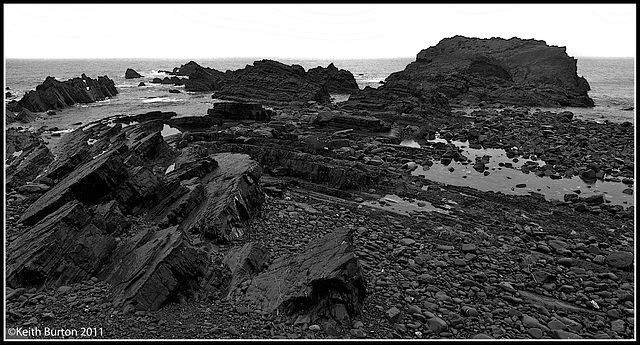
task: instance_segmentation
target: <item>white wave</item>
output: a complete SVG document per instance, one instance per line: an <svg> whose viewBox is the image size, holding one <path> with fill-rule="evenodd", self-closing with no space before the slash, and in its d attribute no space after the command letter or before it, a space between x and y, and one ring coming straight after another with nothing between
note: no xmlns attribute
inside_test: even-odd
<svg viewBox="0 0 640 345"><path fill-rule="evenodd" d="M144 99L143 98L142 103L156 103L160 102L171 103L180 102L184 102L187 100L181 99L170 98L160 97L152 97L154 98Z"/></svg>
<svg viewBox="0 0 640 345"><path fill-rule="evenodd" d="M19 150L21 151L17 151L13 153L14 158L15 157L19 157L23 152L23 150Z"/></svg>
<svg viewBox="0 0 640 345"><path fill-rule="evenodd" d="M98 140L90 138L90 139L87 140L87 144L90 145L91 145L95 144Z"/></svg>
<svg viewBox="0 0 640 345"><path fill-rule="evenodd" d="M146 76L146 77L150 78L161 77L165 77L170 75L165 72L162 72L154 70L151 70Z"/></svg>

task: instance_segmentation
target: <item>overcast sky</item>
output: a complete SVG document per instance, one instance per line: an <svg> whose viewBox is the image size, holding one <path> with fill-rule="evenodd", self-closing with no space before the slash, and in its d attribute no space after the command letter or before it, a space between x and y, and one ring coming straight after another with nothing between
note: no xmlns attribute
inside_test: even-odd
<svg viewBox="0 0 640 345"><path fill-rule="evenodd" d="M437 44L443 38L461 35L472 37L533 38L546 41L548 45L566 46L568 55L576 57L593 56L636 57L636 4L477 4L193 4L4 4L4 58L206 58L229 57L318 58L363 58L414 57L421 50Z"/></svg>

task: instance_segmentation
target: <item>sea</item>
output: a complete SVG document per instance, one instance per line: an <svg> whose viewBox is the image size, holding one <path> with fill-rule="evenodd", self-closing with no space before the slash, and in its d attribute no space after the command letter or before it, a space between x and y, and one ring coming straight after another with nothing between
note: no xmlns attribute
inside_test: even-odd
<svg viewBox="0 0 640 345"><path fill-rule="evenodd" d="M116 97L98 103L77 105L73 107L82 110L87 121L110 115L133 115L144 111L164 109L168 111L175 111L180 116L204 115L212 103L211 93L196 92L168 93L175 86L149 83L155 77L163 78L168 75L162 71L170 71L190 61L186 59L6 59L5 64L5 93L10 91L11 97L5 97L5 102L15 99L20 99L24 94L43 82L48 75L62 81L77 77L84 73L91 78L106 75L114 81L119 92ZM564 108L573 112L576 117L596 121L631 122L635 123L635 58L590 58L577 58L577 74L586 78L592 88L588 95L595 101L595 108ZM325 67L332 63L338 68L350 71L361 89L367 86L377 88L391 73L403 70L405 66L415 60L414 56L402 58L370 59L292 59L270 58L289 65L298 64L307 70L318 66ZM241 69L263 58L219 58L215 59L194 59L199 65L223 71ZM132 68L145 77L137 79L124 79L126 68ZM71 108L63 111L68 113L77 111ZM139 82L145 82L146 86L138 87Z"/></svg>
<svg viewBox="0 0 640 345"><path fill-rule="evenodd" d="M34 130L43 126L56 127L63 133L108 116L119 115L134 115L156 110L176 112L179 116L204 116L216 100L212 98L213 92L187 92L184 87L150 83L153 78L163 78L169 76L166 72L189 62L189 59L6 59L5 64L5 101L18 100L28 91L33 90L49 76L64 81L85 74L93 79L106 75L114 81L119 94L113 98L90 104L79 104L57 111L55 115L46 115L29 124L5 124L5 128L20 126ZM492 152L465 148L464 143L456 143L466 149L465 153L472 159L474 155L492 154L492 174L487 177L475 176L470 168L465 166L456 166L453 173L449 167L436 164L428 171L417 169L414 173L442 183L464 185L484 190L500 191L509 194L539 193L550 199L561 199L564 193L581 190L584 196L604 192L608 201L626 207L634 205L634 195L622 192L629 187L622 183L608 180L587 184L577 178L559 180L541 179L521 173L515 174L497 165L505 159L504 152ZM595 102L594 108L536 108L532 109L557 111L568 110L573 112L576 118L599 122L609 121L618 123L629 121L635 124L635 58L603 58L585 57L577 59L577 74L586 78L591 88L589 95ZM378 88L390 74L402 70L416 58L413 57L400 58L372 59L292 59L270 58L289 65L298 64L308 70L317 66L326 67L332 62L337 68L350 71L361 89L368 87ZM241 69L262 58L219 58L215 59L194 59L199 65L223 71ZM132 68L144 78L124 79L126 68ZM169 90L177 88L181 93L169 93ZM54 141L55 137L48 136L45 140ZM513 188L524 184L527 188ZM143 81L146 86L138 86ZM339 98L346 95L333 95Z"/></svg>

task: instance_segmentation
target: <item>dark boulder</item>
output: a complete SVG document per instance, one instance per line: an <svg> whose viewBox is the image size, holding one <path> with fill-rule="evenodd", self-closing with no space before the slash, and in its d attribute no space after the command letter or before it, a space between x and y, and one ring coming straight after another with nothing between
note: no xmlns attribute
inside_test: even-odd
<svg viewBox="0 0 640 345"><path fill-rule="evenodd" d="M206 273L208 260L205 252L199 251L193 247L182 233L175 227L158 230L151 228L144 229L134 237L118 248L109 259L97 277L111 284L113 288L115 298L113 302L117 307L131 305L137 310L156 310L166 303L172 300L177 300L179 294L188 298L197 289L199 281Z"/></svg>
<svg viewBox="0 0 640 345"><path fill-rule="evenodd" d="M309 69L307 73L310 79L318 84L325 86L330 93L350 94L359 91L359 88L352 73L343 69L339 69L332 63L325 68L319 67Z"/></svg>
<svg viewBox="0 0 640 345"><path fill-rule="evenodd" d="M128 68L125 73L125 79L131 79L144 77L134 70L130 68Z"/></svg>
<svg viewBox="0 0 640 345"><path fill-rule="evenodd" d="M206 238L221 242L226 242L243 237L251 219L262 203L264 196L258 184L262 171L258 163L245 154L220 153L211 156L218 164L218 168L202 177L201 182L205 190L205 199L185 218L179 227L186 231L198 233Z"/></svg>
<svg viewBox="0 0 640 345"><path fill-rule="evenodd" d="M320 318L333 318L346 324L350 317L355 317L362 312L362 303L366 295L365 281L361 267L354 254L352 242L353 229L340 228L308 244L305 250L300 255L279 257L265 271L253 278L241 300L256 308L270 313L278 311L287 315L298 314L310 314L313 322Z"/></svg>

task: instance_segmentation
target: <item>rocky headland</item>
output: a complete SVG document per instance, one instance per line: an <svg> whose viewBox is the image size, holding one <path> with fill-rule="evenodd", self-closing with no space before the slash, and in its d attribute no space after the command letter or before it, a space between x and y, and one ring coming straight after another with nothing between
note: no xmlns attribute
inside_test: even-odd
<svg viewBox="0 0 640 345"><path fill-rule="evenodd" d="M24 95L20 100L9 102L6 106L8 123L15 115L11 116L10 112L19 113L24 110L32 112L42 112L60 109L79 103L90 103L107 99L118 94L118 92L113 81L108 76L100 76L95 80L82 73L82 76L61 82L52 77L47 77L43 83L39 85L33 90Z"/></svg>
<svg viewBox="0 0 640 345"><path fill-rule="evenodd" d="M565 47L550 46L540 40L512 38L507 40L500 38L483 39L455 36L441 41L436 45L418 53L415 62L408 65L404 70L391 74L378 89L368 88L352 96L349 103L353 103L352 107L368 107L372 109L392 109L408 113L442 113L454 106L477 106L483 104L499 103L505 105L559 107L565 106L584 107L592 107L594 103L587 93L590 89L588 82L577 74L577 60L567 55Z"/></svg>
<svg viewBox="0 0 640 345"><path fill-rule="evenodd" d="M416 62L391 77L377 90L354 90L349 101L335 104L324 95L353 88L352 77L331 66L309 70L265 60L237 71L220 72L191 62L171 72L188 87L204 89L225 100L198 117L160 111L128 116L111 116L85 125L63 136L55 146L45 144L39 133L16 129L7 131L7 214L6 225L7 327L101 327L95 338L124 339L325 339L630 339L634 337L634 206L613 205L603 194L586 197L568 191L563 200L547 200L541 195L518 196L441 183L411 173L416 168L462 162L474 167L478 174L497 173L465 155L452 141L468 141L468 146L501 149L515 162L526 161L518 171L544 179L616 180L633 188L634 126L630 123L596 123L575 119L570 111L540 111L523 106L543 106L571 98L590 106L580 95L587 81L562 75L557 71L571 70L559 49L533 40L471 39L456 36L420 53ZM425 66L445 64L437 52L461 57L438 83ZM450 78L454 78L473 91L447 92ZM471 113L454 110L467 102L477 105ZM484 45L497 55L468 53ZM400 145L406 139L421 141L420 148ZM509 93L526 84L532 88L524 93ZM561 80L565 93L550 92ZM546 63L532 65L533 57ZM526 77L518 71L532 69ZM555 74L556 81L541 76Z"/></svg>

